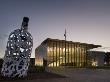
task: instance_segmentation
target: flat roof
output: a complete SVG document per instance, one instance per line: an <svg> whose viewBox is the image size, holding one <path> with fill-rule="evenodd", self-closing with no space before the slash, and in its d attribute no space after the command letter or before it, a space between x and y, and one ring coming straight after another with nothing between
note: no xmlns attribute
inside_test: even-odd
<svg viewBox="0 0 110 82"><path fill-rule="evenodd" d="M76 42L70 41L66 41L67 43L71 43L76 44L86 45L93 48L101 47L101 45L90 44L86 43ZM64 41L66 40L62 40L56 39L48 38L44 40L41 44L44 44L48 42L49 41L57 41L66 42Z"/></svg>

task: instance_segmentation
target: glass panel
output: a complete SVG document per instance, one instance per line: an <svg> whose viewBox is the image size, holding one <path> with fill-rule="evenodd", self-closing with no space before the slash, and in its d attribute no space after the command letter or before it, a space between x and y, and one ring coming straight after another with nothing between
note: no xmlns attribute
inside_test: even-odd
<svg viewBox="0 0 110 82"><path fill-rule="evenodd" d="M83 44L75 43L66 42L66 51L65 50L65 42L63 41L50 41L48 42L47 55L47 62L48 66L52 67L65 66L63 65L78 67L84 67L85 66L86 58L86 51L87 51L85 43L83 46ZM65 57L65 52L66 52L66 56ZM66 65L65 63L66 61Z"/></svg>

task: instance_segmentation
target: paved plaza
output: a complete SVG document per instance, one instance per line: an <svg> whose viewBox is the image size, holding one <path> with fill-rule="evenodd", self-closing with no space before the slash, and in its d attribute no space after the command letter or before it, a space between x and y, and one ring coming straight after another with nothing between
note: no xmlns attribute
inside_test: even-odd
<svg viewBox="0 0 110 82"><path fill-rule="evenodd" d="M55 78L49 78L45 79L47 78L43 79L45 78L41 79L40 77L40 79L28 80L24 80L27 82L110 82L110 70L100 69L93 69L79 68L75 69L77 68L65 68L61 69L57 68L52 68L54 69L49 69L50 71L61 75L63 76L67 76L66 77L58 78L59 77ZM20 81L15 81L18 82L25 82L22 80L18 80ZM5 82L10 82L8 81L2 81Z"/></svg>

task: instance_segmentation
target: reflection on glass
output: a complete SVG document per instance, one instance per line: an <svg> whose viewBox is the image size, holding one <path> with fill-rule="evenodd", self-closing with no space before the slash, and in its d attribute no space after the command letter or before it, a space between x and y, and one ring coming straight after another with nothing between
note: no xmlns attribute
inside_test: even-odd
<svg viewBox="0 0 110 82"><path fill-rule="evenodd" d="M55 41L51 41L50 43L49 41L48 48L48 53L47 51L48 55L48 65L49 67L53 67L66 66L64 65L68 66L83 67L85 62L85 60L84 62L85 58L86 52L85 54L86 48L84 46L76 43L77 44L73 43L66 43L66 56L65 53L65 43L61 41L60 42L56 41L55 43ZM66 63L65 60L65 56L66 58Z"/></svg>

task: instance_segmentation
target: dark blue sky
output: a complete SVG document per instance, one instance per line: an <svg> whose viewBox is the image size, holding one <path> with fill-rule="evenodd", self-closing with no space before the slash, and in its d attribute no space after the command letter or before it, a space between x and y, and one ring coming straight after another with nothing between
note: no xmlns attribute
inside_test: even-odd
<svg viewBox="0 0 110 82"><path fill-rule="evenodd" d="M109 39L110 31L110 0L0 0L0 53L1 57L3 57L6 45L6 42L8 38L9 33L14 30L21 27L22 18L27 15L30 19L29 26L29 31L32 35L34 40L34 46L33 50L32 57L34 57L34 51L37 46L45 39L49 37L50 38L60 39L64 39L64 33L65 27L67 30L67 40L72 41L74 41L93 44L99 44L103 46L110 47L110 37Z"/></svg>

